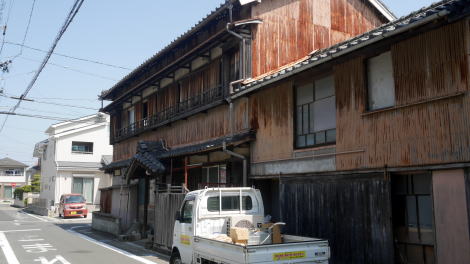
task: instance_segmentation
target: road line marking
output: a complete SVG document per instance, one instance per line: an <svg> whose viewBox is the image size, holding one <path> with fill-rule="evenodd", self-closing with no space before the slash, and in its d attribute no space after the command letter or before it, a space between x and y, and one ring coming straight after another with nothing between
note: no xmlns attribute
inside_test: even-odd
<svg viewBox="0 0 470 264"><path fill-rule="evenodd" d="M149 264L157 264L157 263L138 256L123 250L110 245L106 244L94 239L77 232L71 229L68 229L67 231L76 235L90 242L94 243L103 247L121 254L133 259L142 263Z"/></svg>
<svg viewBox="0 0 470 264"><path fill-rule="evenodd" d="M8 264L20 264L20 262L18 260L5 235L3 232L0 232L0 246L6 258Z"/></svg>
<svg viewBox="0 0 470 264"><path fill-rule="evenodd" d="M0 233L5 233L16 232L20 232L35 231L39 231L42 229L25 229L23 230L0 230Z"/></svg>
<svg viewBox="0 0 470 264"><path fill-rule="evenodd" d="M25 214L32 217L40 220L44 222L49 222L49 221L37 216L24 212L23 213Z"/></svg>

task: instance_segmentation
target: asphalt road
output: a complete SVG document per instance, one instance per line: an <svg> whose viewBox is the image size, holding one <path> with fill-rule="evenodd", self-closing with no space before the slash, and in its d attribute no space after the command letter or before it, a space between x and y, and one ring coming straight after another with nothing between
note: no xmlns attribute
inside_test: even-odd
<svg viewBox="0 0 470 264"><path fill-rule="evenodd" d="M92 236L85 235L90 229L89 225L86 221L72 220L59 220L47 217L42 217L28 214L19 209L0 203L0 264L27 264L31 263L38 264L42 264L103 263L110 263L114 264L125 263L133 264L148 263L167 263L167 262L146 251L140 250L135 250L127 251L121 247L106 242L114 242L116 245L117 241L113 239L98 239ZM120 243L124 246L129 246L129 243Z"/></svg>

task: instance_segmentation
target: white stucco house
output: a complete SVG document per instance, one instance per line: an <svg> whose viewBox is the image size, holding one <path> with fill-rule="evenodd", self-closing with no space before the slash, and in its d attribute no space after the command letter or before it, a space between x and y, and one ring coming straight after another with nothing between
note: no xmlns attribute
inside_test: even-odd
<svg viewBox="0 0 470 264"><path fill-rule="evenodd" d="M41 169L41 185L40 198L47 199L50 206L57 207L61 195L69 193L81 193L85 198L90 208L93 209L99 206L100 198L99 188L111 186L112 182L112 177L100 170L101 167L112 161L112 155L113 149L109 142L109 116L102 113L92 115L74 120L52 125L44 132L49 135L47 139L36 144L33 156L40 159Z"/></svg>
<svg viewBox="0 0 470 264"><path fill-rule="evenodd" d="M22 163L7 157L0 159L0 200L9 200L13 199L13 193L16 188L25 185L26 179L26 168L29 166Z"/></svg>

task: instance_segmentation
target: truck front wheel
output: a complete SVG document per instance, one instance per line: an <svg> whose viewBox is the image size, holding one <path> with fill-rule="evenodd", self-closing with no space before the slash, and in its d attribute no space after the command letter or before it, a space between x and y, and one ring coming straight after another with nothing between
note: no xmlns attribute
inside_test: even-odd
<svg viewBox="0 0 470 264"><path fill-rule="evenodd" d="M174 251L171 256L170 260L170 264L182 264L181 258L178 252L176 251Z"/></svg>

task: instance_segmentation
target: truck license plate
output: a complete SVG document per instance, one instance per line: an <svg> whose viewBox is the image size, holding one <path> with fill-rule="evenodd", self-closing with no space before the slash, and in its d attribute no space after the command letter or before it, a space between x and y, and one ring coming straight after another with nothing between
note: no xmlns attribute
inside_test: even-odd
<svg viewBox="0 0 470 264"><path fill-rule="evenodd" d="M73 211L69 214L74 215L78 213L75 211Z"/></svg>

